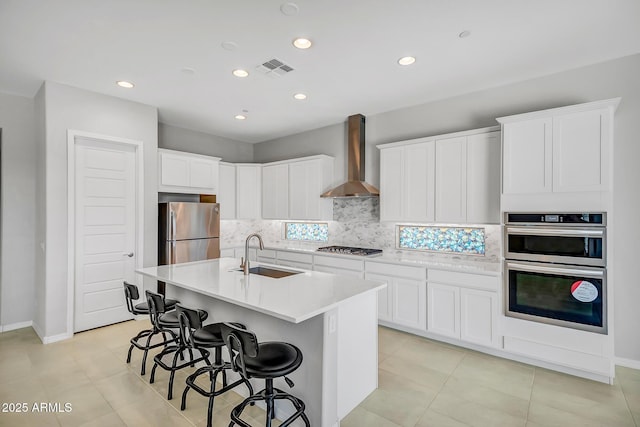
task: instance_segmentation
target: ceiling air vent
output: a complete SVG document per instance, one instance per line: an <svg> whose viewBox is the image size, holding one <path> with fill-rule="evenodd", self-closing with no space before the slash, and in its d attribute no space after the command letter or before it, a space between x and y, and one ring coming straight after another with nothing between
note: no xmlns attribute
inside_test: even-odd
<svg viewBox="0 0 640 427"><path fill-rule="evenodd" d="M263 63L257 67L258 70L267 75L271 77L279 77L284 75L294 70L291 66L288 65L277 59L273 58Z"/></svg>

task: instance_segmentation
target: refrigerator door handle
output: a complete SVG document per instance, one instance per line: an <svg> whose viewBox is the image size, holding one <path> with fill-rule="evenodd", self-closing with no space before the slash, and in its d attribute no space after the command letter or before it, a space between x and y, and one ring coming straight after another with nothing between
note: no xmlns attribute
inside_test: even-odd
<svg viewBox="0 0 640 427"><path fill-rule="evenodd" d="M175 238L176 221L175 214L172 209L170 212L169 227L169 239L173 241L176 237Z"/></svg>

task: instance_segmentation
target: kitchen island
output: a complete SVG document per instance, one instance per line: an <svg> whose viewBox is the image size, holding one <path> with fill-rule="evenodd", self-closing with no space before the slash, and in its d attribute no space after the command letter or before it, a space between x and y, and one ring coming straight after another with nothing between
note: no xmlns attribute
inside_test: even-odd
<svg viewBox="0 0 640 427"><path fill-rule="evenodd" d="M291 393L305 401L307 414L313 426L333 427L377 387L377 291L387 285L382 283L344 276L272 266L276 269L300 272L286 277L274 278L252 274L246 276L239 270L238 261L232 257L212 260L144 268L136 272L153 279L165 282L167 295L181 301L184 306L203 309L209 312L209 322L240 322L256 333L259 341L284 341L296 345L303 352L303 364L288 377L296 383ZM294 411L289 404L277 402L276 417L283 420ZM275 380L275 386L284 390L289 388L283 379ZM263 383L255 381L256 390L263 388ZM242 394L247 390L239 386L235 391ZM254 262L252 266L269 265Z"/></svg>

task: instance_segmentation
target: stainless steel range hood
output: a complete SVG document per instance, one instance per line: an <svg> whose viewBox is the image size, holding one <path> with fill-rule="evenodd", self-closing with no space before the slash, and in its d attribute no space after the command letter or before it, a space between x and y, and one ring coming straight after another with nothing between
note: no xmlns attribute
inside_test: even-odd
<svg viewBox="0 0 640 427"><path fill-rule="evenodd" d="M365 117L359 113L348 117L348 136L347 140L348 150L348 159L347 182L340 185L322 194L321 197L329 198L348 197L379 197L379 190L372 185L365 182Z"/></svg>

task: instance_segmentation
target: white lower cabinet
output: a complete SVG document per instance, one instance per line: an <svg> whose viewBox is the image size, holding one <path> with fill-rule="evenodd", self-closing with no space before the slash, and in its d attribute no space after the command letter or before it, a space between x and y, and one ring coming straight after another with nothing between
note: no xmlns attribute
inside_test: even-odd
<svg viewBox="0 0 640 427"><path fill-rule="evenodd" d="M387 288L380 290L378 294L378 301L379 319L388 322L401 326L423 331L427 331L427 321L426 269L422 268L392 265L380 263L365 262L365 279L380 281L387 284Z"/></svg>
<svg viewBox="0 0 640 427"><path fill-rule="evenodd" d="M429 270L427 287L428 311L428 332L486 346L499 346L499 337L497 329L497 322L499 310L498 301L498 295L499 277L435 270Z"/></svg>
<svg viewBox="0 0 640 427"><path fill-rule="evenodd" d="M328 273L364 278L364 262L361 260L341 258L333 256L324 256L313 254L313 270Z"/></svg>
<svg viewBox="0 0 640 427"><path fill-rule="evenodd" d="M307 270L311 270L313 263L313 255L311 254L295 252L283 251L277 251L276 264L280 265L285 266Z"/></svg>
<svg viewBox="0 0 640 427"><path fill-rule="evenodd" d="M435 333L456 338L460 338L460 290L457 286L453 286L434 283L428 283L428 331Z"/></svg>
<svg viewBox="0 0 640 427"><path fill-rule="evenodd" d="M493 292L462 288L460 290L460 338L465 341L490 346L496 344L497 339L496 323L498 311L498 302L497 293Z"/></svg>

